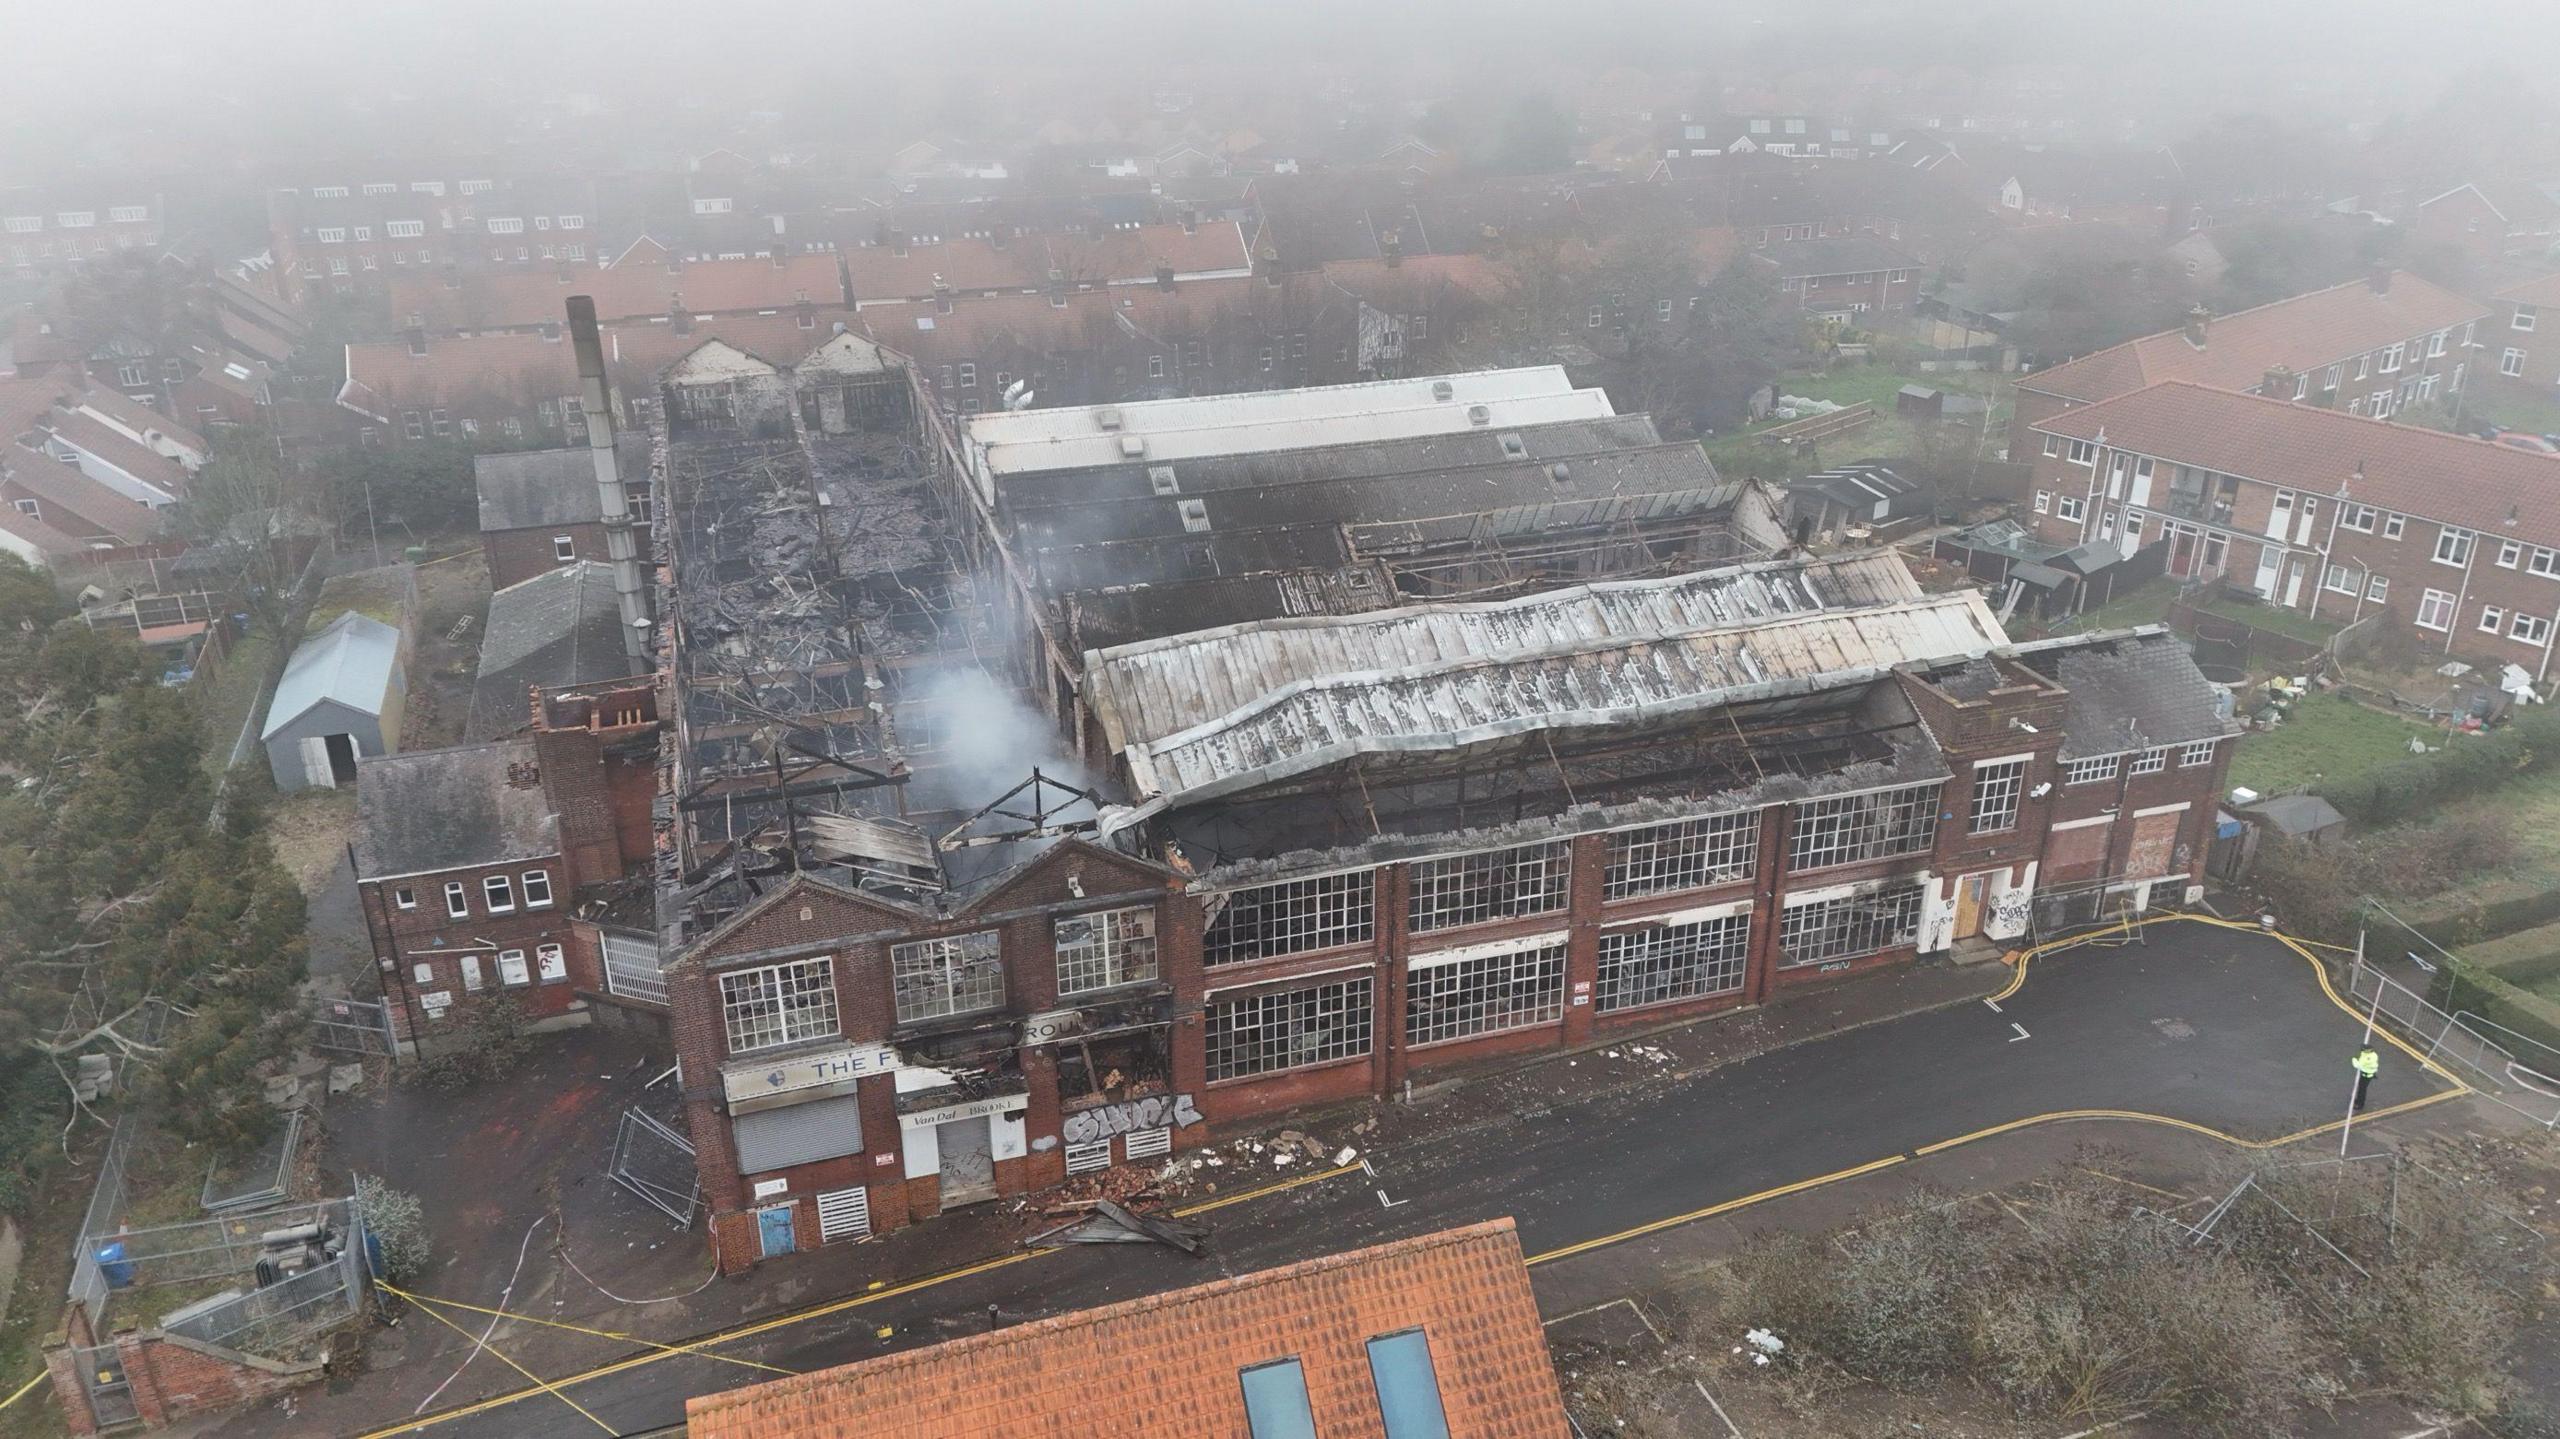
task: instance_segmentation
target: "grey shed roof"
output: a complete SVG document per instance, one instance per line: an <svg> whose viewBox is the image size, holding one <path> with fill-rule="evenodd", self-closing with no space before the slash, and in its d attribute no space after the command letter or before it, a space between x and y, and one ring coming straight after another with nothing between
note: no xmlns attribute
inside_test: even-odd
<svg viewBox="0 0 2560 1439"><path fill-rule="evenodd" d="M582 561L555 568L492 594L465 737L477 741L500 738L528 721L527 687L572 685L618 678L637 672L638 664L625 653L611 566Z"/></svg>
<svg viewBox="0 0 2560 1439"><path fill-rule="evenodd" d="M600 521L602 514L590 449L583 446L480 455L474 461L481 532L488 532ZM616 442L617 471L628 481L647 473L649 446L644 436L624 436Z"/></svg>
<svg viewBox="0 0 2560 1439"><path fill-rule="evenodd" d="M2243 812L2263 819L2280 834L2289 837L2313 834L2346 823L2345 816L2321 796L2310 794L2295 794L2275 797L2246 808Z"/></svg>
<svg viewBox="0 0 2560 1439"><path fill-rule="evenodd" d="M2018 647L2018 658L2069 690L2060 757L2067 761L2225 737L2231 729L2220 713L2214 688L2198 669L2184 643L2154 626L2144 630L2049 641Z"/></svg>
<svg viewBox="0 0 2560 1439"><path fill-rule="evenodd" d="M558 853L557 822L541 785L535 747L529 739L363 759L358 767L359 821L355 843L357 872L366 878L379 878L546 857Z"/></svg>
<svg viewBox="0 0 2560 1439"><path fill-rule="evenodd" d="M397 673L400 635L394 627L349 611L304 642L291 657L270 704L262 742L322 701L333 701L366 715L382 715Z"/></svg>

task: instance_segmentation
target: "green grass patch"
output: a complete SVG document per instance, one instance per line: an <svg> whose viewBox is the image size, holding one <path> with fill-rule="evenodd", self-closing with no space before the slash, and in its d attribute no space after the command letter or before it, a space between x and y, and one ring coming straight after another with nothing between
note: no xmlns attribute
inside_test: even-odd
<svg viewBox="0 0 2560 1439"><path fill-rule="evenodd" d="M2198 606L2205 612L2238 621L2259 630L2317 645L2324 645L2337 634L2340 626L2313 620L2293 610L2214 592Z"/></svg>
<svg viewBox="0 0 2560 1439"><path fill-rule="evenodd" d="M2331 695L2314 695L2297 705L2286 722L2271 731L2252 731L2238 739L2230 774L2230 784L2270 794L2313 787L2323 778L2351 773L2407 757L2410 738L2431 738L2435 732L2429 727L2406 721Z"/></svg>
<svg viewBox="0 0 2560 1439"><path fill-rule="evenodd" d="M1895 394L1905 385L1920 385L1953 394L1972 394L1992 398L1992 445L2005 430L2010 381L2007 376L1986 372L1914 373L1879 365L1849 364L1819 375L1788 376L1773 382L1773 392L1853 406L1864 402L1876 408L1876 420L1819 442L1818 456L1808 457L1803 446L1785 446L1757 439L1758 434L1791 421L1771 419L1705 442L1705 452L1720 472L1736 477L1791 478L1812 471L1817 460L1823 468L1873 458L1889 460L1910 456L1918 449L1918 423L1895 414Z"/></svg>
<svg viewBox="0 0 2560 1439"><path fill-rule="evenodd" d="M204 770L217 779L228 766L231 750L260 695L266 675L274 663L274 646L271 637L254 633L233 645L199 691Z"/></svg>
<svg viewBox="0 0 2560 1439"><path fill-rule="evenodd" d="M2511 387L2485 384L2474 387L2464 402L2465 419L2490 422L2503 428L2522 430L2535 434L2560 433L2560 397L2538 387L2522 390Z"/></svg>
<svg viewBox="0 0 2560 1439"><path fill-rule="evenodd" d="M2145 583L2077 616L2067 627L2074 632L2098 631L2166 623L2168 609L2178 594L2178 583L2164 576Z"/></svg>

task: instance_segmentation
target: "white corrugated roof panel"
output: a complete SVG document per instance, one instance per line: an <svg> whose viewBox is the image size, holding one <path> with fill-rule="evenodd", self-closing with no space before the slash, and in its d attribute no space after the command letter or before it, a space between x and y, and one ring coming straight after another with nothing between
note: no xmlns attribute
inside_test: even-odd
<svg viewBox="0 0 2560 1439"><path fill-rule="evenodd" d="M967 421L968 438L979 445L1033 442L1116 432L1138 433L1356 416L1379 410L1414 408L1439 403L1472 404L1570 392L1574 387L1561 366L1538 366L1362 382L1340 385L1185 397L1111 405L1057 407L981 414ZM1106 411L1116 416L1115 428L1107 432L1103 420ZM1450 390L1446 400L1438 396L1441 385Z"/></svg>
<svg viewBox="0 0 2560 1439"><path fill-rule="evenodd" d="M1482 401L1455 400L1394 409L1369 409L1350 414L1290 417L1176 429L1102 431L1005 441L975 447L984 472L995 475L1070 469L1144 461L1151 462L1391 440L1439 434L1609 417L1615 413L1604 391L1593 388Z"/></svg>

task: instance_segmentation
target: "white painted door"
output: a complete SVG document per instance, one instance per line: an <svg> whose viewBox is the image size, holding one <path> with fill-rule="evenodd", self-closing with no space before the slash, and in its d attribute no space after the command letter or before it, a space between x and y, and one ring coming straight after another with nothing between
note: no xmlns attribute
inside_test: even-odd
<svg viewBox="0 0 2560 1439"><path fill-rule="evenodd" d="M2288 565L2285 580L2283 602L2286 607L2290 608L2295 606L2299 600L2305 567L2301 562L2297 561Z"/></svg>
<svg viewBox="0 0 2560 1439"><path fill-rule="evenodd" d="M325 737L311 736L298 740L298 752L305 774L306 783L312 786L335 788L336 783Z"/></svg>
<svg viewBox="0 0 2560 1439"><path fill-rule="evenodd" d="M2272 600L2276 592L2281 564L2281 551L2273 546L2261 546L2253 588L2264 598Z"/></svg>

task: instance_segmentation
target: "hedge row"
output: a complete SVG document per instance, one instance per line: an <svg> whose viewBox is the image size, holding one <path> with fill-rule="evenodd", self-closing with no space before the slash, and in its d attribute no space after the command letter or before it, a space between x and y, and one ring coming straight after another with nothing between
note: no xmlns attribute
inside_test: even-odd
<svg viewBox="0 0 2560 1439"><path fill-rule="evenodd" d="M2447 949L2461 949L2560 921L2560 886L2483 900L2456 893L2401 912L2404 918Z"/></svg>
<svg viewBox="0 0 2560 1439"><path fill-rule="evenodd" d="M2442 967L2430 987L2429 1002L2450 1014L2468 1011L2560 1052L2560 1004L2530 993L2478 967L2458 961ZM2539 1070L2552 1063L2551 1054L2517 1054L2518 1059Z"/></svg>
<svg viewBox="0 0 2560 1439"><path fill-rule="evenodd" d="M2486 736L2449 738L2440 752L2394 760L2357 773L2325 780L2317 792L2351 820L2366 825L2384 825L2420 818L2449 801L2489 793L2546 764L2560 762L2560 712L2536 706Z"/></svg>

